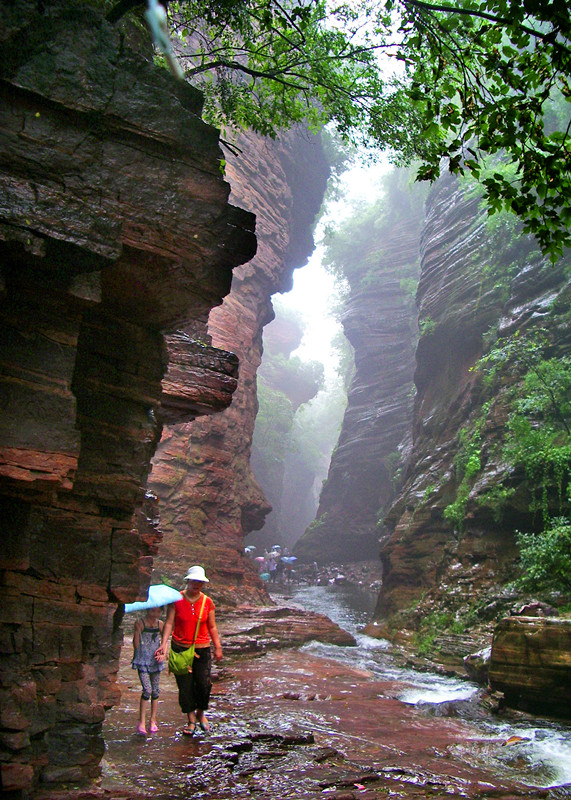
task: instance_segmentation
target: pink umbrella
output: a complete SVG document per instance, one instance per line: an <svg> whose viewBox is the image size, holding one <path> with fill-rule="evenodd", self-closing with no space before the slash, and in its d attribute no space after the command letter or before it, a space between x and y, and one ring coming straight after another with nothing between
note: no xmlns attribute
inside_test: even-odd
<svg viewBox="0 0 571 800"><path fill-rule="evenodd" d="M260 562L264 562L265 560L266 559L262 556L258 556L257 558L256 556L254 560Z"/></svg>

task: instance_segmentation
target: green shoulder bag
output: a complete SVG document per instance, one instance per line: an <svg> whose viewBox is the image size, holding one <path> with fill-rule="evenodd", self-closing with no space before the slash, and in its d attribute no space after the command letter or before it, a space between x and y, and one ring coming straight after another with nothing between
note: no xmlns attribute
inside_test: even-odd
<svg viewBox="0 0 571 800"><path fill-rule="evenodd" d="M168 662L168 671L176 676L180 676L192 672L192 667L195 654L195 644L200 624L202 620L202 615L204 608L207 595L203 595L203 599L195 629L193 644L186 650L179 652L174 652L171 645Z"/></svg>

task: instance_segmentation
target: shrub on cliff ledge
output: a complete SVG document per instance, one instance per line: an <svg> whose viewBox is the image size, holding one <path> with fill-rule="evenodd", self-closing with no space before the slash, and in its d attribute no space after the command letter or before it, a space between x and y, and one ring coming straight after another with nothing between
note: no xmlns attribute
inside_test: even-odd
<svg viewBox="0 0 571 800"><path fill-rule="evenodd" d="M484 369L491 388L495 379L508 371L519 375L519 380L514 386L503 451L504 458L514 469L522 469L527 477L531 494L530 509L533 513L540 512L544 526L548 526L552 513L566 513L569 501L567 496L571 482L571 355L545 356L554 350L547 330L540 329L524 335L517 333L509 339L497 341L496 346L478 362Z"/></svg>
<svg viewBox="0 0 571 800"><path fill-rule="evenodd" d="M524 572L517 582L522 588L534 591L560 591L571 594L571 523L566 517L553 518L546 530L539 534L518 532L517 541L521 551L521 563Z"/></svg>

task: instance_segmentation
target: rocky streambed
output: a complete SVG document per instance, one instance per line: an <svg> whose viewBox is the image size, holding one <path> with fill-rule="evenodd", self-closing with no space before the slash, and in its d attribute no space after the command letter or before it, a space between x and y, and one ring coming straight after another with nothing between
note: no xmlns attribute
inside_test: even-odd
<svg viewBox="0 0 571 800"><path fill-rule="evenodd" d="M557 798L571 795L564 787L538 788L513 778L508 765L520 758L518 736L486 735L470 720L440 715L401 699L407 686L400 677L380 679L358 659L354 638L322 615L278 607L263 609L244 608L217 614L226 657L215 670L215 683L209 716L213 727L210 735L183 736L174 679L162 673L158 732L145 739L134 732L140 691L137 675L130 667L130 647L126 638L119 676L122 692L122 703L108 714L104 726L107 749L100 783L88 790L70 787L64 792L44 794L44 800L103 798L107 800L134 800L151 796L161 800L190 797L229 800L330 797L339 800L385 798L501 798ZM322 647L338 654L334 659L303 643L316 638L328 643ZM507 769L496 769L502 759Z"/></svg>

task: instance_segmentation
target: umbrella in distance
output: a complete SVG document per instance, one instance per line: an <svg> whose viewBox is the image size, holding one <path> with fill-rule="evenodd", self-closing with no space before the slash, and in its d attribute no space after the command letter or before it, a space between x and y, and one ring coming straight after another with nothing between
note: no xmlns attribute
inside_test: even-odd
<svg viewBox="0 0 571 800"><path fill-rule="evenodd" d="M172 603L181 599L181 593L177 590L164 584L149 586L148 600L131 603L125 605L125 613L163 606Z"/></svg>

